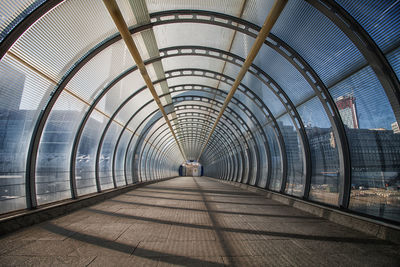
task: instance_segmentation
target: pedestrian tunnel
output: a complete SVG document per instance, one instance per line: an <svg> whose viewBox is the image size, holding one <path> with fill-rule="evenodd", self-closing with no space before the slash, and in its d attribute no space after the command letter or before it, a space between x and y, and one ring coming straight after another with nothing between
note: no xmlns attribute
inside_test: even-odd
<svg viewBox="0 0 400 267"><path fill-rule="evenodd" d="M206 1L106 0L102 1L56 0L27 1L3 0L0 5L0 213L4 221L44 210L55 205L67 205L95 197L101 197L141 185L179 176L201 176L213 178L295 201L320 207L396 229L400 221L400 36L400 1L316 0L238 0Z"/></svg>

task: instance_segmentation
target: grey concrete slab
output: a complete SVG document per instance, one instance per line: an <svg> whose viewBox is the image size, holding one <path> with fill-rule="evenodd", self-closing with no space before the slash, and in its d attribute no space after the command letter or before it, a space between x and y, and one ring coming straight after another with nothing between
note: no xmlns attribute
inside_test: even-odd
<svg viewBox="0 0 400 267"><path fill-rule="evenodd" d="M118 241L125 243L133 243L143 241L163 241L167 240L170 230L172 226L167 224L160 224L148 222L146 223L136 223L131 225L124 233L119 236Z"/></svg>
<svg viewBox="0 0 400 267"><path fill-rule="evenodd" d="M19 247L11 251L6 253L5 255L21 256L68 256L79 248L82 244L67 240L37 240L21 247Z"/></svg>
<svg viewBox="0 0 400 267"><path fill-rule="evenodd" d="M123 266L133 266L137 267L152 266L157 266L158 262L158 258L149 258L130 256L98 256L87 266L94 267L109 267L114 266L118 267Z"/></svg>
<svg viewBox="0 0 400 267"><path fill-rule="evenodd" d="M14 256L0 256L0 265L3 266L59 266L63 267L63 266L67 267L72 266L88 266L96 257L83 257L61 256L20 256L16 257Z"/></svg>
<svg viewBox="0 0 400 267"><path fill-rule="evenodd" d="M193 257L189 258L181 257L160 257L158 263L157 267L162 267L183 266L189 266L198 267L202 266L206 267L210 266L211 267L217 267L224 266L222 257Z"/></svg>
<svg viewBox="0 0 400 267"><path fill-rule="evenodd" d="M201 229L193 228L182 226L176 226L172 225L167 239L169 240L190 241L205 241L203 240L215 241L216 239L215 231L212 229Z"/></svg>
<svg viewBox="0 0 400 267"><path fill-rule="evenodd" d="M194 266L400 266L400 246L343 226L249 191L205 177L181 177L142 187L55 219L0 237L0 266Z"/></svg>
<svg viewBox="0 0 400 267"><path fill-rule="evenodd" d="M223 259L225 266L244 266L248 267L273 266L294 266L292 262L286 257L282 255L269 255L267 256L250 256L228 257L223 257Z"/></svg>
<svg viewBox="0 0 400 267"><path fill-rule="evenodd" d="M35 241L33 240L19 240L12 238L3 238L0 243L0 256L2 255L6 255L12 251L25 246Z"/></svg>

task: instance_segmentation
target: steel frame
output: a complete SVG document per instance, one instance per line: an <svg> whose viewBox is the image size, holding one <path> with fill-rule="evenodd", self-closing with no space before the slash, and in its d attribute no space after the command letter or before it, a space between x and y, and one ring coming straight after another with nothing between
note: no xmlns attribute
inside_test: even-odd
<svg viewBox="0 0 400 267"><path fill-rule="evenodd" d="M322 0L324 4L313 0L307 0L313 5L334 22L341 30L346 33L364 55L376 73L391 102L398 122L400 110L399 105L399 83L397 77L380 50L376 45L371 38L347 12L341 7L331 0ZM27 203L28 208L33 208L37 206L35 186L35 172L37 149L44 125L51 109L63 87L80 68L84 63L88 61L88 57L86 56L77 63L75 68L65 75L43 112L40 115L32 135L32 139L28 154L26 187ZM237 25L238 21L242 22L236 30L242 29L244 24L244 30L253 31L254 27L250 27L251 24L240 19L225 15L206 11L170 11L151 14L152 24L148 27L172 22L165 19L161 19L161 17L174 15L175 22L188 22L199 21L200 16L209 16L209 21L204 23L223 26L221 21L225 20L232 25ZM343 146L339 149L341 168L340 172L342 184L340 200L340 206L345 208L348 206L350 178L351 178L351 167L348 146L345 132L341 130L343 124L337 113L337 109L333 106L332 112L327 112L328 116L332 123L332 127L336 127L336 136L339 140L338 144ZM23 32L38 19L61 1L48 1L36 9L12 30L3 41L0 46L0 57L2 57ZM325 96L331 102L329 93L324 91L322 86L320 93L316 96ZM193 20L184 15L188 13L193 15ZM93 52L106 43L106 41L98 46L91 52ZM330 106L322 102L325 108ZM115 42L121 37L116 36ZM367 44L366 48L360 45ZM91 58L95 55L90 54ZM306 68L310 67L307 63ZM75 197L75 193L71 196Z"/></svg>
<svg viewBox="0 0 400 267"><path fill-rule="evenodd" d="M134 149L133 150L133 155L135 155L139 144L141 143L139 142L137 142ZM176 111L180 110L181 107L185 107L185 109L187 105L183 106L179 105L175 105ZM247 141L242 132L241 131L242 140L244 140L247 147L248 147L248 145ZM178 98L179 97L173 97L173 103L181 102L178 100L174 100ZM242 119L243 126L245 126L248 130L248 125ZM235 114L238 115L233 110L227 109L229 110L231 114ZM189 106L199 106L200 102L197 104L192 104ZM147 120L150 116L151 114L148 115L143 121ZM228 122L229 120L231 123L235 123L232 121L228 118ZM250 176L251 173L247 173L246 176ZM203 97L205 99L212 100L211 98L207 98ZM129 146L128 144L126 152L127 151L129 150ZM212 109L208 107L205 109L210 110ZM192 96L193 98L198 96ZM217 110L213 109L211 110L215 111ZM239 128L241 127L237 126L235 127ZM241 118L238 116L237 116L237 117ZM183 101L185 101L184 99ZM205 103L207 103L206 101ZM202 107L204 107L203 105ZM225 115L224 117L226 117ZM133 138L133 135L132 136ZM132 141L132 138L131 139ZM126 161L126 158L125 159Z"/></svg>
<svg viewBox="0 0 400 267"><path fill-rule="evenodd" d="M166 136L165 131L165 129L163 130L159 133L157 132L165 125L160 125L153 131L148 139L151 140L154 134L158 133L155 139L156 139L161 136ZM183 122L179 120L179 125L184 125L188 127L184 129L189 129L193 130L198 128L192 126L193 122L194 121L187 122ZM223 141L222 143L228 147L228 153L232 153L232 149L231 145L233 141L229 135L226 135L231 142L227 143ZM206 129L210 130L211 129L208 124L204 122L204 119L201 123L197 122L197 124L203 126L207 127ZM188 135L192 138L192 133L183 131L183 133ZM147 156L145 159L141 159L145 161L145 166L147 166ZM202 129L201 131L200 129L200 133L204 133L206 131ZM224 133L227 134L223 129L219 129ZM154 150L152 150L151 155L153 155ZM148 142L144 145L147 146ZM158 141L156 145L160 144L158 143Z"/></svg>

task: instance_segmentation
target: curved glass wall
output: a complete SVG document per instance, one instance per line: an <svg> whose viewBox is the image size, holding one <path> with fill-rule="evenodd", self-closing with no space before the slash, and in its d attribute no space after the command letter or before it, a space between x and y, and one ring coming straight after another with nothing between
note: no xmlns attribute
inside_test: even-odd
<svg viewBox="0 0 400 267"><path fill-rule="evenodd" d="M28 151L31 137L40 114L40 108L47 100L55 87L53 83L38 73L15 58L7 54L2 59L0 63L0 89L1 131L0 138L1 150L0 155L1 173L0 171L1 181L0 187L1 193L1 202L2 212L6 212L26 208L26 195L25 191L26 179L26 168Z"/></svg>
<svg viewBox="0 0 400 267"><path fill-rule="evenodd" d="M206 146L207 137L274 0L230 1L169 1L141 0L139 8L124 0L116 1L142 58L172 127L172 134L117 29L102 1L86 1L70 0L55 2L20 0L0 3L0 102L0 213L6 213L146 181L176 176L182 163L199 160L206 176L239 182L389 221L400 222L400 132L398 124L400 119L400 60L399 1L357 1L351 0L289 1L245 76Z"/></svg>

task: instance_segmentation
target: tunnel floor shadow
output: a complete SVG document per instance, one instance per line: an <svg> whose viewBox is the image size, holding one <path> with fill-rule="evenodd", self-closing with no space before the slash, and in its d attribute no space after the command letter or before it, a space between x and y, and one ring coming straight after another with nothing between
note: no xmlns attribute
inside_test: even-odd
<svg viewBox="0 0 400 267"><path fill-rule="evenodd" d="M54 265L81 266L400 266L400 246L367 235L341 226L247 191L203 177L181 177L137 189L101 203L2 237L0 241L0 266Z"/></svg>

